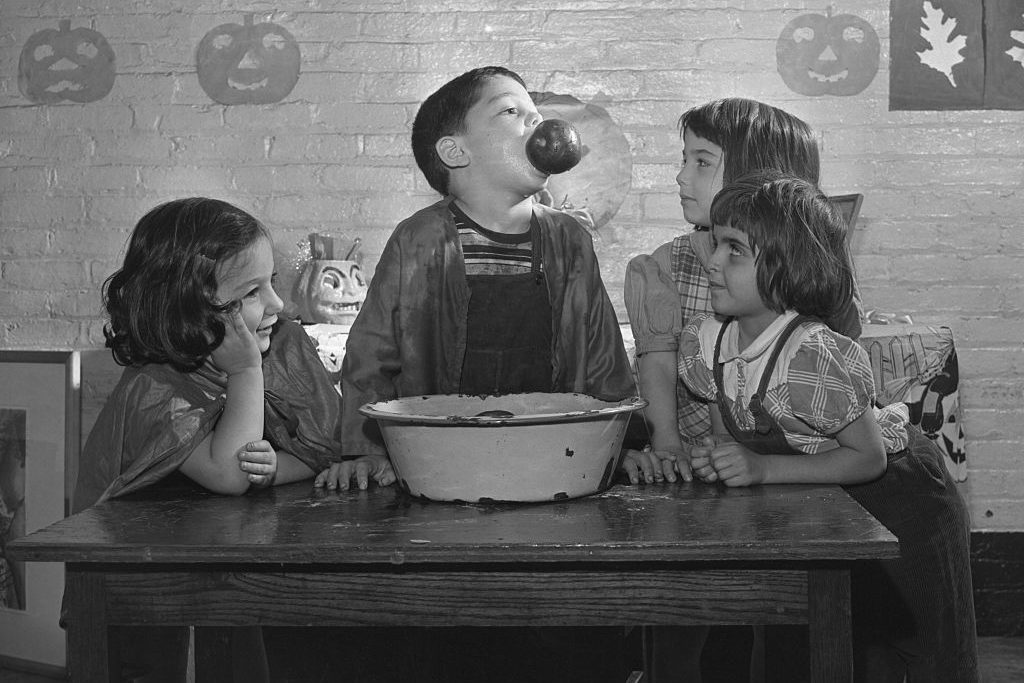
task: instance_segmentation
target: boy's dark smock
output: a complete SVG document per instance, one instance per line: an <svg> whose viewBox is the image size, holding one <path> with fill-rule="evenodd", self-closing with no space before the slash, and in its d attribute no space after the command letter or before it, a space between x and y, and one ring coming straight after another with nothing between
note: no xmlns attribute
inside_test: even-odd
<svg viewBox="0 0 1024 683"><path fill-rule="evenodd" d="M343 447L346 457L386 453L382 442L358 408L366 403L406 396L458 393L465 352L470 294L459 236L446 198L400 222L383 250L362 309L350 331L342 371L342 391L344 396ZM548 288L552 317L552 385L555 392L579 392L607 400L620 400L634 394L635 386L616 316L601 279L590 236L570 215L539 204L533 208L541 233L544 272Z"/></svg>
<svg viewBox="0 0 1024 683"><path fill-rule="evenodd" d="M187 374L162 363L126 368L91 431L82 456L74 502L75 512L108 498L133 492L155 483L176 472L201 441L212 431L223 411L226 398L226 377L205 367ZM262 364L264 376L264 437L278 450L290 453L317 472L329 465L328 455L340 452L340 397L332 385L312 341L296 322L280 321L275 328Z"/></svg>

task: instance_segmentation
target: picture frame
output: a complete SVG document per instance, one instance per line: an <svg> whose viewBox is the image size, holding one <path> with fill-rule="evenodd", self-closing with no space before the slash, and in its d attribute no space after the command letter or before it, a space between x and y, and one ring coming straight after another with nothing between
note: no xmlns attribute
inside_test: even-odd
<svg viewBox="0 0 1024 683"><path fill-rule="evenodd" d="M852 193L848 194L829 196L830 201L840 210L849 228L848 235L850 235L855 227L864 198L863 194L859 193Z"/></svg>
<svg viewBox="0 0 1024 683"><path fill-rule="evenodd" d="M4 550L7 542L58 521L69 514L80 441L80 359L78 351L0 351L0 542L0 660L11 667L42 672L63 670L66 665L66 638L58 621L64 589L64 568L62 564L9 561Z"/></svg>

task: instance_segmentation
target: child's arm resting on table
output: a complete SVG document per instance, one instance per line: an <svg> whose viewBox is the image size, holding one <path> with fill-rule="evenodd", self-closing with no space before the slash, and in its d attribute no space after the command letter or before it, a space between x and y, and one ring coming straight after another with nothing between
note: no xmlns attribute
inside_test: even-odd
<svg viewBox="0 0 1024 683"><path fill-rule="evenodd" d="M273 477L278 465L276 453L267 444L267 449L261 448L253 461L250 455L250 470L256 468L258 472L243 471L241 452L263 439L263 404L264 380L260 350L254 336L246 327L239 313L236 311L225 317L225 333L223 341L211 354L212 363L227 375L227 384L224 409L213 430L195 449L180 467L182 472L202 486L216 493L238 495L244 493L251 483L250 474Z"/></svg>
<svg viewBox="0 0 1024 683"><path fill-rule="evenodd" d="M382 455L365 455L357 458L334 463L327 469L318 474L314 481L314 487L325 487L331 490L337 489L348 490L351 481L355 479L359 489L364 490L368 488L369 478L373 479L379 486L386 486L396 482L396 476L388 458Z"/></svg>
<svg viewBox="0 0 1024 683"><path fill-rule="evenodd" d="M856 484L873 480L885 472L886 454L881 434L872 410L868 409L833 436L840 446L824 453L796 455L758 454L733 441L713 443L709 439L704 446L693 448L691 463L697 476L706 482L720 481L727 486L743 486L778 483L803 483ZM725 432L717 406L712 406L712 418L716 435Z"/></svg>
<svg viewBox="0 0 1024 683"><path fill-rule="evenodd" d="M637 357L637 365L640 393L649 403L643 412L651 431L651 453L657 458L661 471L652 473L656 479L662 476L672 483L676 480L677 471L685 481L692 481L692 475L686 450L680 438L677 417L677 354L673 351L652 351Z"/></svg>
<svg viewBox="0 0 1024 683"><path fill-rule="evenodd" d="M668 272L670 244L661 246L652 256L643 255L633 258L627 266L624 293L624 300L637 349L636 363L639 394L649 402L642 414L650 432L650 451L626 450L622 467L633 483L637 483L641 472L648 483L664 478L671 482L676 480L677 470L687 482L692 479L688 458L679 433L677 410L677 352L678 336L682 326L679 298Z"/></svg>

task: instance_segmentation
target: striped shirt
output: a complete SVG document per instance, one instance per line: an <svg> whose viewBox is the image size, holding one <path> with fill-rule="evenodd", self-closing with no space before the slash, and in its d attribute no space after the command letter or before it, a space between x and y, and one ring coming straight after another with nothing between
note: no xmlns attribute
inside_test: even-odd
<svg viewBox="0 0 1024 683"><path fill-rule="evenodd" d="M532 246L533 224L527 232L510 234L499 233L484 228L471 219L452 202L449 207L454 219L463 251L467 275L521 274L531 272L533 251Z"/></svg>

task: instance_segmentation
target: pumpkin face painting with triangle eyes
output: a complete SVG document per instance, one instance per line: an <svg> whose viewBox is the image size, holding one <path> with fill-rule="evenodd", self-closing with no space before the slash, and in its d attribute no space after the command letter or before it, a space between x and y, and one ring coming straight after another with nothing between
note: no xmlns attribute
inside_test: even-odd
<svg viewBox="0 0 1024 683"><path fill-rule="evenodd" d="M197 50L197 69L199 82L204 92L216 102L227 105L250 104L266 104L279 102L291 92L299 77L301 55L298 43L284 27L270 22L254 24L253 15L245 15L244 25L233 23L219 25L204 36Z"/></svg>
<svg viewBox="0 0 1024 683"><path fill-rule="evenodd" d="M24 96L35 103L52 104L65 100L80 103L94 102L106 96L112 89L116 76L114 51L102 34L85 27L71 29L69 20L59 20L58 29L47 29L32 34L22 49L19 61L18 82L19 89Z"/></svg>
<svg viewBox="0 0 1024 683"><path fill-rule="evenodd" d="M827 95L849 96L860 93L871 83L877 73L879 62L880 43L876 32L868 22L854 15L844 14L838 15L804 14L796 17L785 26L777 41L777 68L785 84L796 93L810 96Z"/></svg>

